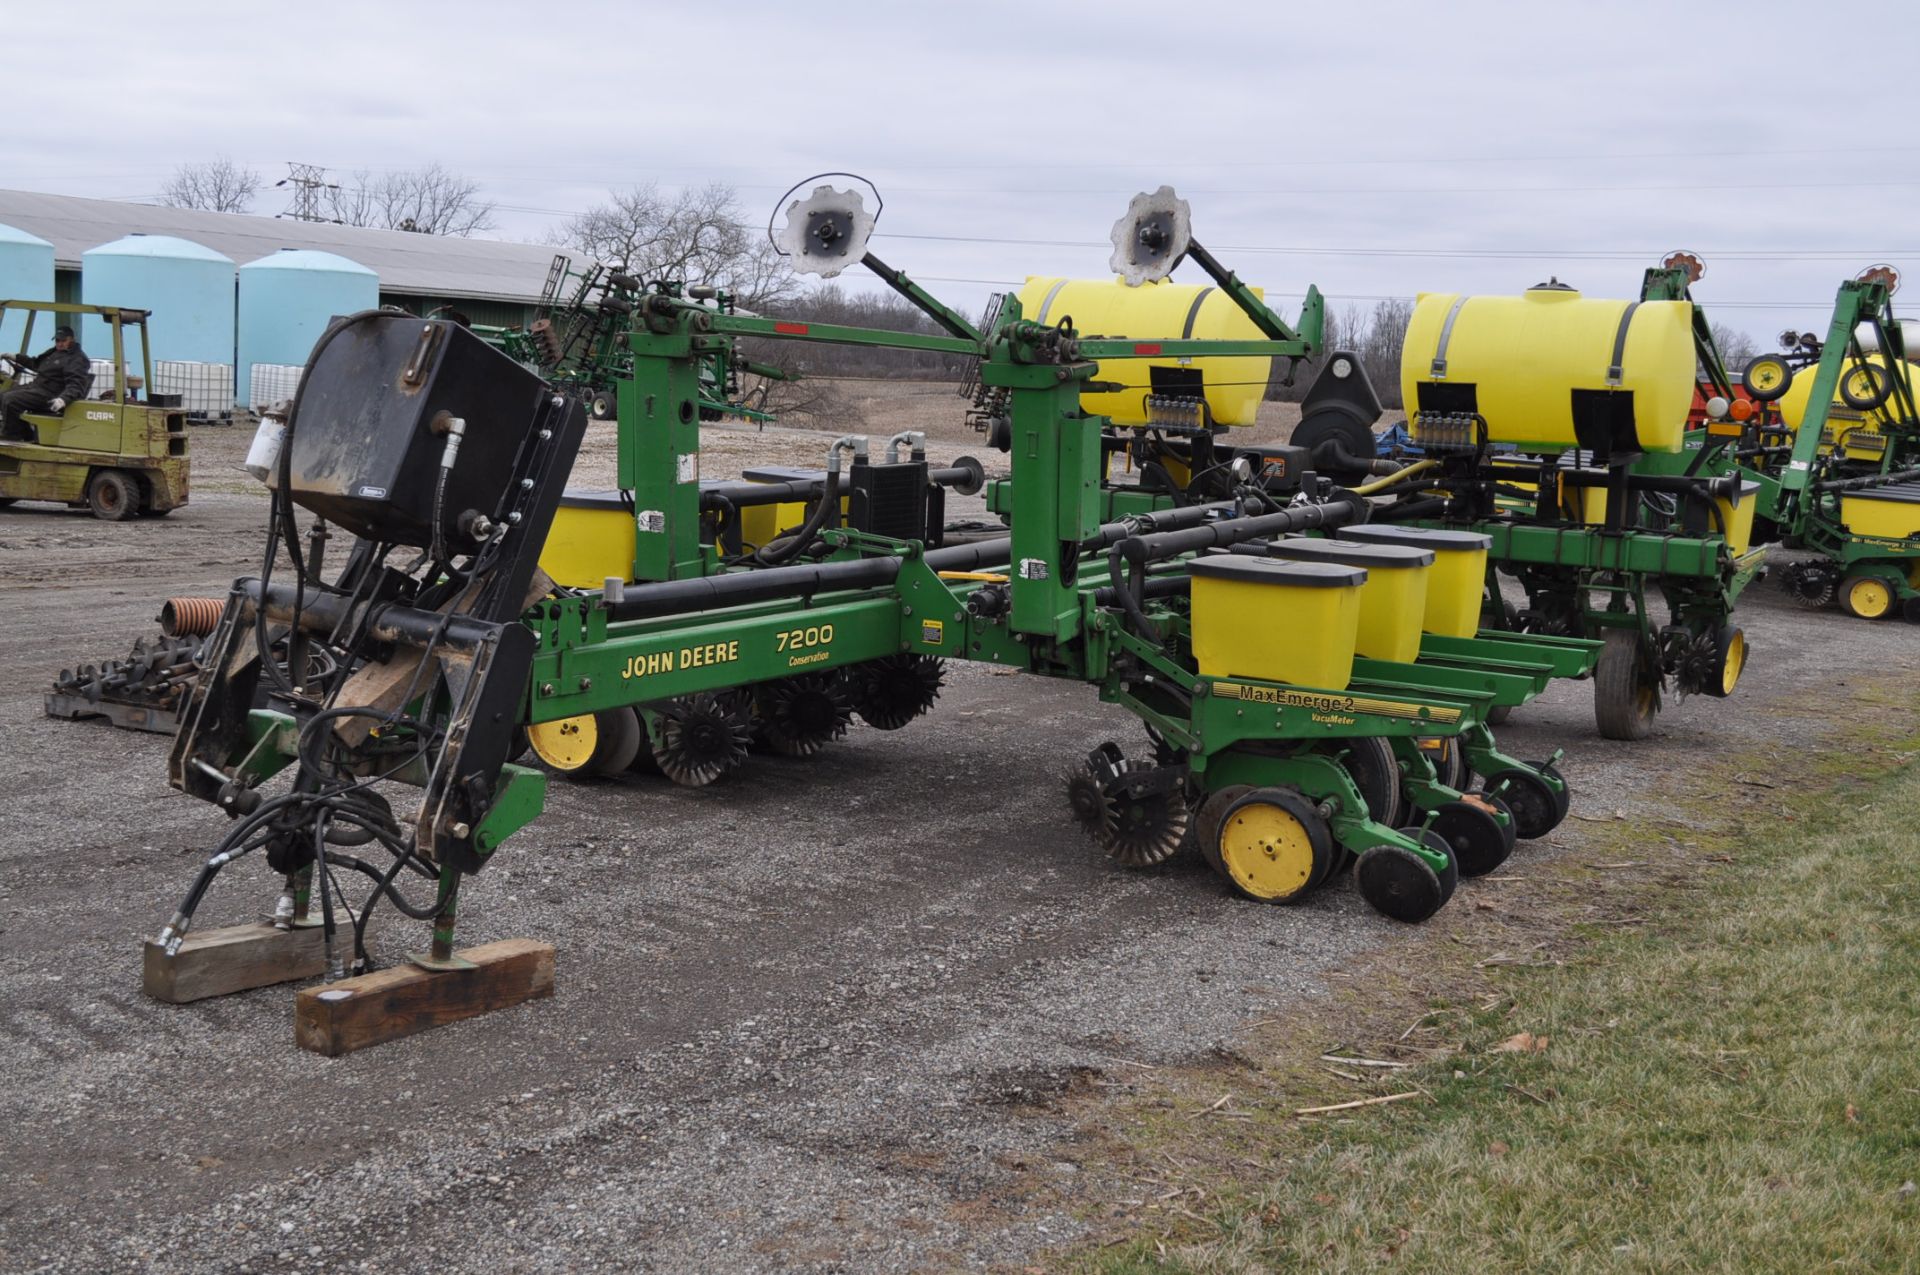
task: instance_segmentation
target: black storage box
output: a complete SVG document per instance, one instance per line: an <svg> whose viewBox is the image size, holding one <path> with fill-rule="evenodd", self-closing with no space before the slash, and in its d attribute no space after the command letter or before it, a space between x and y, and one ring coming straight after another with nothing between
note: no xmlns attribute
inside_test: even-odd
<svg viewBox="0 0 1920 1275"><path fill-rule="evenodd" d="M439 502L444 543L455 550L473 547L458 531L461 516L469 510L496 517L513 476L515 460L526 434L541 417L540 403L549 388L542 380L459 324L380 312L362 317L324 337L305 368L297 415L288 442L292 497L296 503L357 536L415 547L429 547L436 492L451 419L464 420L463 436Z"/></svg>

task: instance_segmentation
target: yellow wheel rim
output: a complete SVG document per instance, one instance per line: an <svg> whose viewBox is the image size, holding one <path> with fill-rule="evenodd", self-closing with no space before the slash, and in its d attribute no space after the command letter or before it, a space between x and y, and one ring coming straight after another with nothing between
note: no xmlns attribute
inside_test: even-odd
<svg viewBox="0 0 1920 1275"><path fill-rule="evenodd" d="M1276 805L1256 801L1235 809L1225 821L1219 836L1219 858L1233 881L1246 893L1258 899L1275 900L1291 898L1307 889L1314 872L1313 843L1308 831L1293 814Z"/></svg>
<svg viewBox="0 0 1920 1275"><path fill-rule="evenodd" d="M1722 677L1723 693L1731 693L1735 688L1744 670L1746 647L1743 631L1735 630L1729 642L1723 666Z"/></svg>
<svg viewBox="0 0 1920 1275"><path fill-rule="evenodd" d="M1876 375L1865 367L1852 369L1843 379L1843 397L1850 394L1854 399L1866 399L1874 395L1878 387L1878 381Z"/></svg>
<svg viewBox="0 0 1920 1275"><path fill-rule="evenodd" d="M1848 589L1847 597L1849 606L1854 614L1862 618L1876 619L1885 616L1891 608L1893 595L1891 589L1885 581L1870 576L1855 581Z"/></svg>
<svg viewBox="0 0 1920 1275"><path fill-rule="evenodd" d="M1753 389L1764 392L1773 390L1783 384L1787 374L1785 364L1774 360L1754 364L1748 371L1748 379Z"/></svg>
<svg viewBox="0 0 1920 1275"><path fill-rule="evenodd" d="M593 714L582 715L531 725L528 729L529 743L540 760L556 770L570 772L582 769L591 757L598 743L598 729Z"/></svg>

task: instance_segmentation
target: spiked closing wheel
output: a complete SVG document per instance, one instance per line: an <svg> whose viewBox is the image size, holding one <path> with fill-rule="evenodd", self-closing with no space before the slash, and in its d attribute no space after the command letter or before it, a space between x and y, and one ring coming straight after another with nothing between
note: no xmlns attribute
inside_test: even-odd
<svg viewBox="0 0 1920 1275"><path fill-rule="evenodd" d="M1185 770L1125 759L1116 745L1108 743L1090 753L1085 763L1067 776L1067 795L1077 823L1115 861L1130 868L1152 867L1173 857L1182 847L1192 818L1185 800Z"/></svg>
<svg viewBox="0 0 1920 1275"><path fill-rule="evenodd" d="M659 709L653 743L653 756L661 771L674 782L689 787L705 786L739 766L746 758L751 731L746 707L737 696L702 693L669 701Z"/></svg>
<svg viewBox="0 0 1920 1275"><path fill-rule="evenodd" d="M1830 564L1820 559L1787 564L1780 572L1780 585L1796 604L1807 609L1821 609L1831 603L1837 595L1840 577Z"/></svg>
<svg viewBox="0 0 1920 1275"><path fill-rule="evenodd" d="M936 657L916 654L897 654L855 666L850 673L854 709L865 722L881 731L899 729L929 710L938 697L944 680L943 661Z"/></svg>
<svg viewBox="0 0 1920 1275"><path fill-rule="evenodd" d="M792 757L806 757L818 752L829 743L844 736L851 720L852 702L843 678L837 673L809 673L761 685L755 689L754 705L760 737L773 752Z"/></svg>

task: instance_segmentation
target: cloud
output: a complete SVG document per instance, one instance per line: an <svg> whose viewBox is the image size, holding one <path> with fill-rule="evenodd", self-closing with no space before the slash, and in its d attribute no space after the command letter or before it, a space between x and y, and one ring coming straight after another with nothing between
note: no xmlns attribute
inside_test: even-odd
<svg viewBox="0 0 1920 1275"><path fill-rule="evenodd" d="M1191 198L1206 243L1301 251L1245 253L1229 262L1279 295L1315 283L1338 300L1444 289L1511 291L1555 273L1597 293L1629 293L1658 252L1687 246L1708 258L1701 296L1720 320L1759 334L1818 323L1838 281L1880 257L1920 270L1920 240L1908 232L1920 150L1903 131L1862 127L1875 118L1904 119L1905 102L1877 76L1913 65L1920 26L1899 3L1850 5L1843 21L1790 4L1226 3L898 3L674 5L572 4L545 21L522 3L243 5L180 0L156 23L147 4L96 0L77 36L68 11L46 7L12 16L16 49L83 41L89 79L113 92L77 91L66 59L15 59L9 84L21 100L59 104L52 118L0 143L8 185L106 197L152 196L176 164L225 152L277 178L287 159L378 171L437 162L475 178L502 207L500 234L534 240L614 187L729 181L756 211L808 173L845 167L872 177L889 200L881 231L950 238L877 240L890 263L937 280L1017 280L1029 273L1100 272L1107 229L1132 192L1171 182ZM939 282L941 295L977 308L994 284ZM1064 248L963 240L1064 240Z"/></svg>

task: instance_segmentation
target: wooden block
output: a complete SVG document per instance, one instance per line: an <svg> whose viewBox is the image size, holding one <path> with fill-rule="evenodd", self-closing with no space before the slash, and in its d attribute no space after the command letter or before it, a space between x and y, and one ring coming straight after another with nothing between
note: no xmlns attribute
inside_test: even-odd
<svg viewBox="0 0 1920 1275"><path fill-rule="evenodd" d="M523 939L510 939L460 951L456 954L478 967L470 970L430 971L408 964L300 991L295 1001L295 1040L301 1047L333 1057L442 1025L553 994L555 949L549 944Z"/></svg>
<svg viewBox="0 0 1920 1275"><path fill-rule="evenodd" d="M321 928L279 930L263 922L198 932L190 931L177 952L169 957L162 946L150 940L144 944L143 987L148 996L167 1003L186 1003L254 988L321 975L326 968Z"/></svg>

